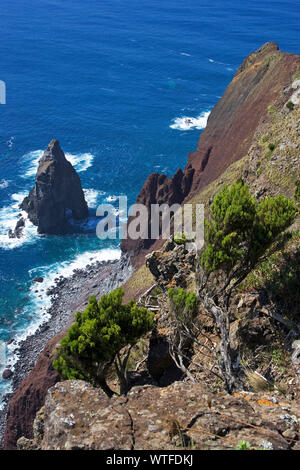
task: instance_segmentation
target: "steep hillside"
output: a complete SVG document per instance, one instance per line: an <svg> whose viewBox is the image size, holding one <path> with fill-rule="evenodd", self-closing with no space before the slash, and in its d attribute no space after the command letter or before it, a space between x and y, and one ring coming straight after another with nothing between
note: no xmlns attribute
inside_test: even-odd
<svg viewBox="0 0 300 470"><path fill-rule="evenodd" d="M223 95L210 114L206 128L201 135L196 152L190 153L188 163L183 172L179 169L171 179L155 173L149 176L137 199L137 203L144 204L149 209L151 205L155 203L180 204L198 195L200 191L217 178L233 163L246 156L252 143L254 134L259 124L272 118L271 109L280 109L296 91L290 87L296 73L300 68L300 57L294 54L282 53L275 43L267 43L258 50L250 54L241 65ZM162 246L162 241L150 240L132 240L128 238L122 242L121 249L131 255L133 264L140 266L143 262L144 256L151 248L156 249Z"/></svg>
<svg viewBox="0 0 300 470"><path fill-rule="evenodd" d="M274 43L269 43L245 59L223 96L212 112L206 129L201 136L197 150L189 156L189 161L184 171L178 170L173 178L157 174L150 175L138 198L138 203L145 203L148 207L155 202L181 203L185 202L204 203L207 211L214 197L225 184L230 184L241 177L248 184L253 195L258 199L268 195L284 194L288 197L293 197L296 181L300 179L300 110L298 98L299 86L300 57L292 54L283 54ZM288 324L297 316L297 306L294 301L300 291L299 280L299 235L296 231L299 224L299 218L292 229L294 235L281 246L273 247L267 260L261 266L246 279L241 292L236 292L234 315L232 323L232 340L240 347L244 332L252 332L250 343L245 342L245 363L249 370L267 371L272 380L286 383L291 380L290 408L293 408L292 401L299 393L298 369L291 365L291 337ZM151 339L147 339L146 357L137 355L133 364L133 385L139 384L137 375L164 387L181 377L169 357L168 335L169 329L168 317L167 288L169 284L195 290L195 281L192 260L186 259L179 247L165 254L164 250L155 255L156 260L162 261L160 268L164 272L169 261L172 265L172 272L177 274L167 281L154 297L151 293L141 299L142 304L154 302L157 314L157 327ZM50 348L48 344L39 359L38 363L12 398L9 410L9 425L6 430L5 441L6 448L14 448L20 435L33 436L32 424L36 411L44 402L47 389L56 383L57 377L51 368L52 352L54 341ZM126 302L132 298L139 299L147 289L157 283L157 278L149 270L149 257L145 267L144 256L152 250L159 250L165 242L148 240L147 245L142 241L123 240L122 247L123 251L132 255L132 261L138 269L124 285ZM220 384L203 374L199 376L209 393L221 390ZM255 353L257 337L269 337L268 349L257 358ZM35 401L34 409L27 408L26 401L30 390L34 390ZM279 443L279 449L289 447L289 441ZM261 299L261 293L267 289L271 295ZM277 286L273 296L269 284ZM213 338L212 326L209 322L207 328ZM278 432L290 431L290 426ZM289 299L285 299L285 292L289 292ZM198 351L194 350L193 358L197 357ZM288 341L282 345L288 334ZM271 367L267 367L272 358Z"/></svg>

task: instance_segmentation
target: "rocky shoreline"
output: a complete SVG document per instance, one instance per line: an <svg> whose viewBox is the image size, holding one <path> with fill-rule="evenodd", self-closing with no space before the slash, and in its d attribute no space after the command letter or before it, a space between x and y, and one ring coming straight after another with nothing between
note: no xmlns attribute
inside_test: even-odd
<svg viewBox="0 0 300 470"><path fill-rule="evenodd" d="M10 400L20 384L33 368L39 355L43 350L48 341L58 334L62 332L71 325L76 311L85 308L91 295L98 297L106 293L123 284L128 278L132 271L129 258L123 254L119 260L112 260L100 262L92 262L83 269L75 269L73 275L67 278L61 277L56 279L56 284L50 289L46 293L51 296L51 305L48 311L50 318L47 322L42 324L38 330L19 344L18 352L19 358L15 365L12 380L12 386L13 392L7 394L4 398L5 405L0 412L0 445L1 447L5 430L7 412Z"/></svg>

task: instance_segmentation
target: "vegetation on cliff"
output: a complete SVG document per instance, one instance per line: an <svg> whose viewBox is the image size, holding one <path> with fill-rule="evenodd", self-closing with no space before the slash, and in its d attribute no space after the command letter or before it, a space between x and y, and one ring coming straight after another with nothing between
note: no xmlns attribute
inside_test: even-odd
<svg viewBox="0 0 300 470"><path fill-rule="evenodd" d="M120 287L107 295L103 295L97 303L95 296L90 297L89 304L83 312L76 312L75 321L68 331L66 337L62 340L57 359L52 362L54 367L65 379L82 379L90 382L95 386L102 387L109 397L113 394L106 381L106 376L113 363L120 382L121 393L127 393L127 385L126 368L131 349L140 337L153 328L153 314L145 308L138 308L135 302L131 301L126 304L122 304L124 292ZM127 351L122 357L119 351L128 345Z"/></svg>
<svg viewBox="0 0 300 470"><path fill-rule="evenodd" d="M268 197L258 203L251 195L248 186L239 180L229 188L225 185L212 203L210 212L211 220L206 222L206 245L200 257L197 277L198 281L198 295L204 306L211 314L217 329L220 340L221 371L227 391L230 392L239 385L233 367L234 355L231 350L229 337L230 327L229 314L231 292L249 275L271 244L294 220L297 213L297 209L293 202L281 195L274 197ZM210 282L210 277L213 272L219 272L219 282Z"/></svg>

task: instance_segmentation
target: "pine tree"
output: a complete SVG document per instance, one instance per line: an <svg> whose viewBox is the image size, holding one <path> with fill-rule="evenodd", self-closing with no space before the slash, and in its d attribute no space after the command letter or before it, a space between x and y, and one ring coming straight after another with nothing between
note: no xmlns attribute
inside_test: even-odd
<svg viewBox="0 0 300 470"><path fill-rule="evenodd" d="M112 393L106 382L106 376L113 363L120 381L120 387L121 393L127 393L127 376L126 369L131 349L141 336L153 328L153 314L145 308L139 308L133 300L125 304L121 303L125 292L119 288L107 295L103 295L98 303L94 295L90 298L89 303L84 312L76 312L75 321L68 331L66 336L61 342L61 346L53 363L54 368L66 379L82 379L91 383L95 386L100 386L110 397ZM124 357L121 357L120 352L125 346L129 346Z"/></svg>

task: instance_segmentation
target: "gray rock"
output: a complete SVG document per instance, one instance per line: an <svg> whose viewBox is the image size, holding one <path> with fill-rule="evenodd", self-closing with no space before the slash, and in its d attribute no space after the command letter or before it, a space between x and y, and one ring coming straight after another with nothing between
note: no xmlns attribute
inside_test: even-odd
<svg viewBox="0 0 300 470"><path fill-rule="evenodd" d="M295 340L297 341L294 341L292 346L293 350L292 359L292 363L297 365L300 364L300 340Z"/></svg>
<svg viewBox="0 0 300 470"><path fill-rule="evenodd" d="M2 374L2 378L5 380L6 380L10 379L13 375L13 372L9 369L5 369Z"/></svg>

